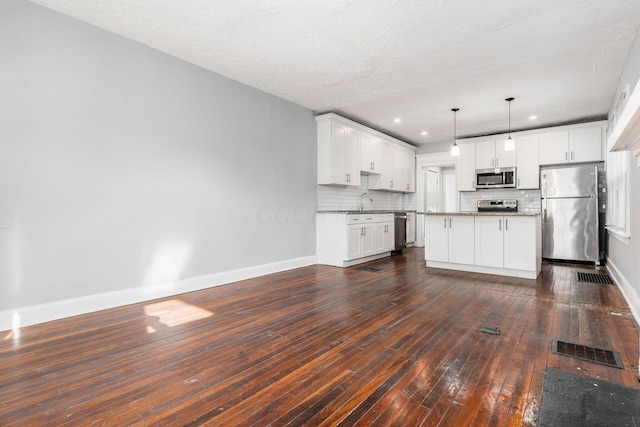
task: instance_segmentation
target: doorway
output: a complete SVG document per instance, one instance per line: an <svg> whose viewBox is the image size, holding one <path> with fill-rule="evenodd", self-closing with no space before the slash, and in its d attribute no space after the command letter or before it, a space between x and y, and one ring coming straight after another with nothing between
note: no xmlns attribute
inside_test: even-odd
<svg viewBox="0 0 640 427"><path fill-rule="evenodd" d="M425 212L457 212L457 207L456 175L454 167L427 167L425 175Z"/></svg>

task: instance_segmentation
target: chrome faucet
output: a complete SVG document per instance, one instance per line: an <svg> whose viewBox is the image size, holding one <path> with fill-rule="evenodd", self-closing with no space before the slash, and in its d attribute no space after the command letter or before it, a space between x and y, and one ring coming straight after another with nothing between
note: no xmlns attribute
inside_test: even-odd
<svg viewBox="0 0 640 427"><path fill-rule="evenodd" d="M364 210L363 199L364 196L367 196L370 202L373 203L373 199L365 192L360 195L360 202L358 210L361 212Z"/></svg>

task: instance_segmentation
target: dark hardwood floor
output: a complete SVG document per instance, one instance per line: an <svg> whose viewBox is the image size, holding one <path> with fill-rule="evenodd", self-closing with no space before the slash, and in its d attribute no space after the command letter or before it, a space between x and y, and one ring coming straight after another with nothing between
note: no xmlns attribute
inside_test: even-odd
<svg viewBox="0 0 640 427"><path fill-rule="evenodd" d="M499 426L536 425L541 403L541 390L546 367L553 367L637 388L638 330L617 286L576 282L574 267L546 263L537 281L425 268L422 249L407 249L404 254L366 264L382 270L378 272L313 266L201 291L23 328L20 333L0 332L0 426L131 425L201 425L226 426L298 425ZM620 352L625 368L621 370L549 353L552 337ZM500 336L479 332L482 326L499 327Z"/></svg>

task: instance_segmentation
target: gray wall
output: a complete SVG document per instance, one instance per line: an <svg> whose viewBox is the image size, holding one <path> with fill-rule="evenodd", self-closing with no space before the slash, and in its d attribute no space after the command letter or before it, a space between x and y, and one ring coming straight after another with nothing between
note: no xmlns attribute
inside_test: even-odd
<svg viewBox="0 0 640 427"><path fill-rule="evenodd" d="M633 287L639 297L640 295L640 170L636 166L636 160L631 155L630 172L630 228L631 238L628 246L612 237L609 237L609 260L618 267L627 280ZM615 106L620 93L628 82L632 92L640 78L640 40L636 34L636 39L631 50L630 55L623 71L615 94L612 99L611 112Z"/></svg>
<svg viewBox="0 0 640 427"><path fill-rule="evenodd" d="M23 0L2 0L0 10L0 212L9 212L14 224L3 213L0 224L0 310L125 289L141 287L267 263L315 255L316 163L315 122L311 111Z"/></svg>

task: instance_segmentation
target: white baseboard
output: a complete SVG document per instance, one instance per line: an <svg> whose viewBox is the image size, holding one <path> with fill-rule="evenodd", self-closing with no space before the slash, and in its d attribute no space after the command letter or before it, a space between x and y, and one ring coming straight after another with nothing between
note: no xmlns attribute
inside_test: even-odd
<svg viewBox="0 0 640 427"><path fill-rule="evenodd" d="M637 323L640 323L640 297L635 289L627 279L621 272L619 268L609 258L607 261L607 267L612 277L620 289L630 308L631 312Z"/></svg>
<svg viewBox="0 0 640 427"><path fill-rule="evenodd" d="M111 308L167 297L217 286L301 267L317 264L317 256L309 256L218 273L186 279L150 288L142 287L92 295L64 300L0 311L0 331L5 331L17 328Z"/></svg>

